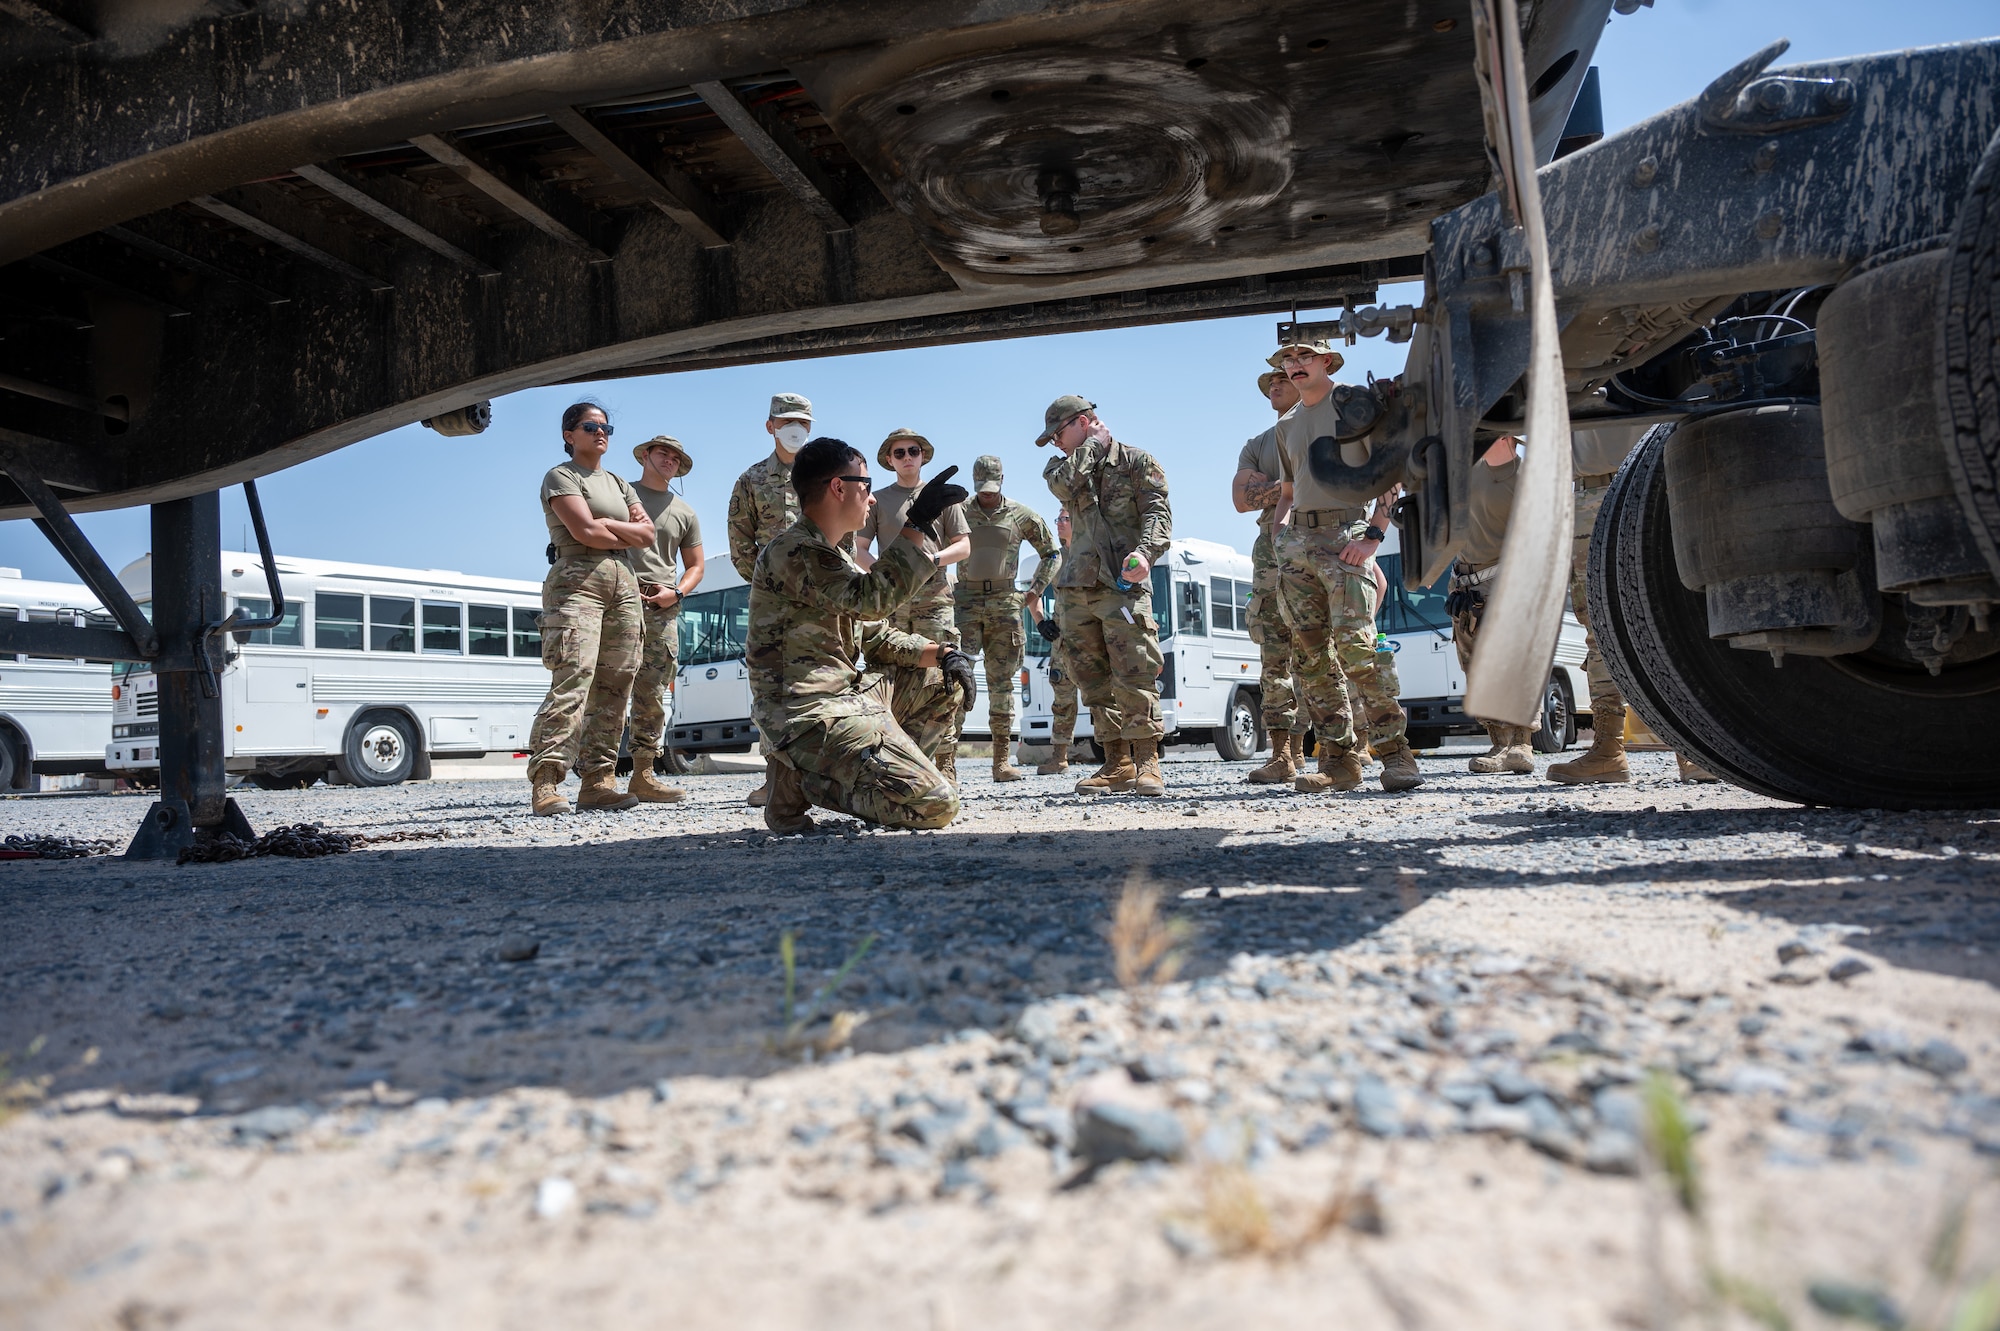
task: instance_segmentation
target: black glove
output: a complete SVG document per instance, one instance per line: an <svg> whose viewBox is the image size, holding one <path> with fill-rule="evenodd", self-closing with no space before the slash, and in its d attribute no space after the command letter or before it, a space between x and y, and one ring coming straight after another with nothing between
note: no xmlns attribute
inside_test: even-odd
<svg viewBox="0 0 2000 1331"><path fill-rule="evenodd" d="M1050 642L1056 642L1060 636L1060 629L1058 623L1051 618L1040 620L1037 624L1038 631L1044 639Z"/></svg>
<svg viewBox="0 0 2000 1331"><path fill-rule="evenodd" d="M920 490L907 511L905 518L906 525L918 529L936 541L939 535L935 525L936 520L946 508L962 503L970 496L964 487L947 483L958 470L956 465L949 467L929 482Z"/></svg>
<svg viewBox="0 0 2000 1331"><path fill-rule="evenodd" d="M946 649L940 654L939 665L948 680L958 686L964 698L963 710L970 710L974 705L977 695L977 682L971 658L960 650Z"/></svg>

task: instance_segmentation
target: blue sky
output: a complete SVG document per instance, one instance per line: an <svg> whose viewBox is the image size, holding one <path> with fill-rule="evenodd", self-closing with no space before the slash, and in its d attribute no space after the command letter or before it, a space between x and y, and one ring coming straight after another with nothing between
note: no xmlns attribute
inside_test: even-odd
<svg viewBox="0 0 2000 1331"><path fill-rule="evenodd" d="M1007 463L1010 491L1052 517L1054 504L1038 477L1046 452L1031 446L1047 402L1066 391L1090 395L1118 436L1156 453L1169 472L1178 533L1248 547L1255 530L1228 502L1227 487L1242 440L1270 424L1252 381L1274 339L1274 318L1263 316L880 353L525 391L495 401L493 427L472 439L447 439L411 425L264 479L259 487L280 553L540 579L545 532L535 496L542 471L561 458L556 418L578 396L594 396L611 410L618 432L612 458L630 476L629 445L661 431L684 439L697 461L684 490L703 521L710 558L724 559L727 492L736 475L769 448L760 422L773 391L803 392L815 402L818 429L872 449L889 430L906 424L926 433L966 471L977 454L995 452ZM2000 10L1967 0L1658 0L1657 7L1613 19L1597 52L1608 128L1616 129L1693 96L1722 70L1775 38L1790 37L1789 63L2000 34ZM149 545L146 509L129 509L79 519L114 568L144 553ZM74 580L67 567L28 522L0 523L0 562L41 578ZM1371 338L1348 350L1344 377L1399 372L1405 350ZM237 546L248 526L240 488L223 497L224 545ZM1411 289L1384 288L1384 303L1408 300Z"/></svg>

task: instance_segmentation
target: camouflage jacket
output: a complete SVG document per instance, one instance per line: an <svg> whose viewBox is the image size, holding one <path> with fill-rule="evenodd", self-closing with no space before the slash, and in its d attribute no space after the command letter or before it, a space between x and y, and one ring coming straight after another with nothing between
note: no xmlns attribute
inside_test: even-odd
<svg viewBox="0 0 2000 1331"><path fill-rule="evenodd" d="M867 572L861 570L844 547L830 544L809 519L802 518L771 541L756 560L750 579L747 661L753 697L753 719L770 742L781 749L808 726L879 709L879 701L863 691L863 653L872 666L915 665L930 640L894 630L883 621L891 610L904 603L936 567L932 554L898 537Z"/></svg>
<svg viewBox="0 0 2000 1331"><path fill-rule="evenodd" d="M971 554L959 567L955 593L958 600L970 600L996 593L1020 596L1016 589L1021 543L1026 542L1036 550L1041 560L1026 596L1036 600L1053 582L1062 564L1062 553L1047 522L1032 509L1004 496L997 507L989 511L972 498L960 506L970 529Z"/></svg>
<svg viewBox="0 0 2000 1331"><path fill-rule="evenodd" d="M1069 508L1073 528L1070 558L1061 566L1057 587L1114 587L1123 560L1135 549L1155 563L1167 553L1173 529L1165 472L1150 454L1116 441L1105 444L1089 441L1069 456L1052 458L1042 473L1052 493Z"/></svg>
<svg viewBox="0 0 2000 1331"><path fill-rule="evenodd" d="M791 465L780 460L775 452L744 471L732 488L727 517L730 561L740 575L748 582L762 549L799 519L800 507L791 483Z"/></svg>

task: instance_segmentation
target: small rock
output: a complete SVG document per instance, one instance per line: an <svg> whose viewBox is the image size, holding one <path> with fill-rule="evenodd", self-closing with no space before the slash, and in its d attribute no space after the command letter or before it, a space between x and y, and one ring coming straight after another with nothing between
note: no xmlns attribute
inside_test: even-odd
<svg viewBox="0 0 2000 1331"><path fill-rule="evenodd" d="M1904 1314L1887 1293L1878 1287L1831 1280L1815 1280L1808 1284L1808 1297L1816 1307L1835 1317L1864 1323L1884 1331L1897 1331L1906 1325Z"/></svg>
<svg viewBox="0 0 2000 1331"><path fill-rule="evenodd" d="M1765 1093L1784 1094L1789 1090L1789 1080L1778 1070L1761 1064L1747 1063L1737 1067L1718 1083L1712 1084L1711 1088L1735 1095L1753 1095Z"/></svg>
<svg viewBox="0 0 2000 1331"><path fill-rule="evenodd" d="M995 1158L1026 1142L1025 1134L1011 1122L995 1117L983 1124L971 1139L970 1148L972 1154L983 1159Z"/></svg>
<svg viewBox="0 0 2000 1331"><path fill-rule="evenodd" d="M1076 1117L1076 1150L1093 1164L1102 1165L1118 1160L1177 1160L1186 1150L1186 1134L1178 1119L1169 1111L1109 1099L1091 1101L1079 1106Z"/></svg>
<svg viewBox="0 0 2000 1331"><path fill-rule="evenodd" d="M1531 1096L1546 1093L1540 1084L1516 1068L1503 1068L1488 1078L1488 1084L1497 1099L1504 1104L1514 1104L1526 1100Z"/></svg>
<svg viewBox="0 0 2000 1331"><path fill-rule="evenodd" d="M304 1129L311 1121L311 1114L295 1106L268 1106L237 1117L232 1123L232 1133L239 1142L281 1141Z"/></svg>
<svg viewBox="0 0 2000 1331"><path fill-rule="evenodd" d="M539 940L528 936L512 936L502 939L496 949L497 960L508 963L533 961L539 954L541 944ZM571 1184L573 1197L574 1188Z"/></svg>
<svg viewBox="0 0 2000 1331"><path fill-rule="evenodd" d="M1873 967L1866 962L1856 957L1847 957L1834 964L1827 973L1828 979L1838 982L1844 982L1872 971Z"/></svg>
<svg viewBox="0 0 2000 1331"><path fill-rule="evenodd" d="M1781 965L1787 965L1794 961L1814 954L1818 950L1801 939L1794 939L1781 944L1777 949L1777 957Z"/></svg>
<svg viewBox="0 0 2000 1331"><path fill-rule="evenodd" d="M1528 1110L1520 1105L1503 1105L1490 1100L1482 1100L1472 1105L1465 1117L1465 1130L1476 1133L1495 1132L1510 1138L1526 1136L1533 1126L1533 1120Z"/></svg>
<svg viewBox="0 0 2000 1331"><path fill-rule="evenodd" d="M1968 1065L1967 1057L1955 1046L1941 1038L1927 1041L1921 1046L1904 1056L1904 1060L1911 1066L1918 1068L1940 1078L1948 1078L1965 1071Z"/></svg>
<svg viewBox="0 0 2000 1331"><path fill-rule="evenodd" d="M1396 1137L1402 1134L1404 1127L1396 1092L1379 1077L1364 1076L1355 1083L1352 1105L1357 1124L1365 1131L1379 1137Z"/></svg>
<svg viewBox="0 0 2000 1331"><path fill-rule="evenodd" d="M556 1176L543 1179L537 1186L533 1209L535 1216L543 1220L552 1220L560 1216L574 1204L578 1191L574 1182L567 1178Z"/></svg>
<svg viewBox="0 0 2000 1331"><path fill-rule="evenodd" d="M1635 1176L1641 1172L1642 1154L1638 1137L1628 1132L1609 1127L1600 1127L1590 1137L1585 1147L1583 1159L1584 1168L1593 1172L1616 1175Z"/></svg>
<svg viewBox="0 0 2000 1331"><path fill-rule="evenodd" d="M1645 1117L1643 1103L1639 1095L1630 1090L1605 1086L1593 1096L1593 1108L1600 1126L1642 1139L1644 1133Z"/></svg>
<svg viewBox="0 0 2000 1331"><path fill-rule="evenodd" d="M1255 985L1255 990L1259 996L1268 999L1284 994L1291 988L1291 983L1283 974L1275 971L1268 971L1258 976Z"/></svg>

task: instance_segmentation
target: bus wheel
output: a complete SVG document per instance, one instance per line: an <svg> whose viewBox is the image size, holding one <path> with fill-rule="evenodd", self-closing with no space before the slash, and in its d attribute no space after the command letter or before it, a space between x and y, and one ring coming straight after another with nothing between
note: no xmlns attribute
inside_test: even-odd
<svg viewBox="0 0 2000 1331"><path fill-rule="evenodd" d="M656 765L667 775L688 775L692 770L692 764L682 751L668 748L663 750Z"/></svg>
<svg viewBox="0 0 2000 1331"><path fill-rule="evenodd" d="M1237 689L1232 693L1225 715L1224 724L1214 729L1214 743L1217 753L1224 761L1237 762L1252 759L1257 749L1259 720L1255 697L1246 689Z"/></svg>
<svg viewBox="0 0 2000 1331"><path fill-rule="evenodd" d="M1664 462L1669 427L1650 433L1627 459L1605 496L1592 536L1588 579L1589 611L1608 670L1628 700L1665 743L1731 782L1778 799L1807 804L1869 808L1991 808L2000 804L2000 748L1982 738L2000 734L2000 647L1989 634L1967 633L1934 676L1904 645L1908 629L1902 596L1883 596L1883 625L1875 647L1835 658L1788 654L1778 669L1767 652L1736 649L1710 636L1704 592L1690 591L1678 576Z"/></svg>
<svg viewBox="0 0 2000 1331"><path fill-rule="evenodd" d="M1545 753L1561 753L1574 738L1574 724L1566 682L1558 675L1549 680L1545 694L1541 724L1532 736L1531 743L1535 751Z"/></svg>
<svg viewBox="0 0 2000 1331"><path fill-rule="evenodd" d="M17 779L22 775L23 763L21 747L13 734L5 728L0 728L0 791L13 789Z"/></svg>
<svg viewBox="0 0 2000 1331"><path fill-rule="evenodd" d="M409 721L399 713L383 711L362 714L351 727L338 765L342 776L353 786L384 786L402 783L410 777L415 765L417 742Z"/></svg>

